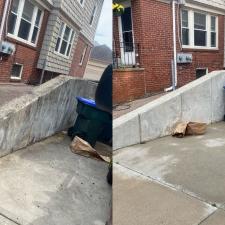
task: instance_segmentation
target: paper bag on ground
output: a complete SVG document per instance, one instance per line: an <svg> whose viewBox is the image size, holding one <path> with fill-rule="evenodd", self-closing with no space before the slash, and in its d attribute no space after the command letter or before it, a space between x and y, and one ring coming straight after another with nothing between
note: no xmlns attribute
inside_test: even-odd
<svg viewBox="0 0 225 225"><path fill-rule="evenodd" d="M101 160L108 162L109 162L109 157L106 157L98 154L96 150L93 148L92 148L90 144L84 140L76 136L75 137L72 142L70 146L71 151L76 154L78 154L87 157L96 159Z"/></svg>
<svg viewBox="0 0 225 225"><path fill-rule="evenodd" d="M206 133L207 126L206 123L193 122L189 122L187 125L186 134L189 135L201 135Z"/></svg>
<svg viewBox="0 0 225 225"><path fill-rule="evenodd" d="M172 135L177 137L181 137L180 138L185 136L187 125L187 123L185 122L180 122L178 123L177 123L175 127Z"/></svg>

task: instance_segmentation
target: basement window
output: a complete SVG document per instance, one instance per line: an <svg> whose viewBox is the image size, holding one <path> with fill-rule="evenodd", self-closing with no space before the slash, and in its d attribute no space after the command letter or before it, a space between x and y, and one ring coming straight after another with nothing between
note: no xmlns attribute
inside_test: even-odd
<svg viewBox="0 0 225 225"><path fill-rule="evenodd" d="M58 36L57 41L55 48L55 52L67 57L69 57L71 51L72 45L74 38L75 33L68 25L63 22L61 22L61 24Z"/></svg>
<svg viewBox="0 0 225 225"><path fill-rule="evenodd" d="M22 76L23 66L22 64L13 64L11 71L11 78L14 79L21 79Z"/></svg>
<svg viewBox="0 0 225 225"><path fill-rule="evenodd" d="M181 15L182 37L182 42L183 48L188 48L209 49L217 49L218 47L218 16L212 15L206 12L201 12L189 9L190 10L184 9L181 11Z"/></svg>
<svg viewBox="0 0 225 225"><path fill-rule="evenodd" d="M36 46L37 41L40 30L41 22L43 16L43 12L35 5L29 1L27 0L13 0L11 9L8 20L8 36L14 38L31 45Z"/></svg>
<svg viewBox="0 0 225 225"><path fill-rule="evenodd" d="M196 79L197 79L207 74L208 74L208 68L197 68L196 71Z"/></svg>

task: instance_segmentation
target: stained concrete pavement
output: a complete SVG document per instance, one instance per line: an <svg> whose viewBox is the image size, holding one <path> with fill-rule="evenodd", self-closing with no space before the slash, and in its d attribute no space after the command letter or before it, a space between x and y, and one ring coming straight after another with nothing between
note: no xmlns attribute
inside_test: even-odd
<svg viewBox="0 0 225 225"><path fill-rule="evenodd" d="M194 225L198 224L209 225L225 225L225 178L225 125L223 122L209 126L207 134L200 136L186 137L181 139L170 137L161 138L144 144L133 146L117 151L114 157L114 162L119 164L115 166L114 187L114 191L115 195L113 200L115 213L113 218L117 218L117 225L134 224L152 224L156 225L161 224L171 225L180 224ZM137 215L140 220L133 223ZM136 210L133 206L140 206ZM184 202L188 198L190 202ZM127 204L124 198L128 199ZM193 208L196 214L192 213ZM146 206L141 209L141 205ZM121 168L118 171L117 167Z"/></svg>
<svg viewBox="0 0 225 225"><path fill-rule="evenodd" d="M106 181L106 177L108 170L108 165L105 163L73 154L69 148L70 140L65 134L58 134L43 141L16 152L0 159L0 224L11 225L19 224L22 225L63 225L104 225L108 219L110 214L111 194L111 188Z"/></svg>

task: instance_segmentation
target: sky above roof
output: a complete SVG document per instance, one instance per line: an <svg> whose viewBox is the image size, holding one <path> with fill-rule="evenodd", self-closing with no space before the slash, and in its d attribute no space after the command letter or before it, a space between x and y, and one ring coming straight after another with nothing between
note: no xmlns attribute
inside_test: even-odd
<svg viewBox="0 0 225 225"><path fill-rule="evenodd" d="M104 2L101 15L99 21L98 27L96 32L95 41L96 41L100 44L105 44L112 49L112 1L110 0L104 0Z"/></svg>

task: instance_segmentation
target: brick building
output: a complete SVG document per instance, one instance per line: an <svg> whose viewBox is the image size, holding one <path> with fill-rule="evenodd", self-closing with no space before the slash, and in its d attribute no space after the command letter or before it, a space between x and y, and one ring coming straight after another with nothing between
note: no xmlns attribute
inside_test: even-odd
<svg viewBox="0 0 225 225"><path fill-rule="evenodd" d="M171 90L173 85L179 87L208 73L214 70L220 70L224 68L224 25L225 3L221 0L181 0L177 1L169 0L131 0L127 1L122 0L116 1L125 7L125 11L120 15L114 15L113 21L114 39L114 68L113 83L114 91L113 93L114 103L123 102L144 96L146 94L160 92L166 89Z"/></svg>
<svg viewBox="0 0 225 225"><path fill-rule="evenodd" d="M104 0L11 0L0 1L0 82L13 82L36 83L50 79L60 74L83 77L90 51L94 42L94 38L103 3Z"/></svg>

